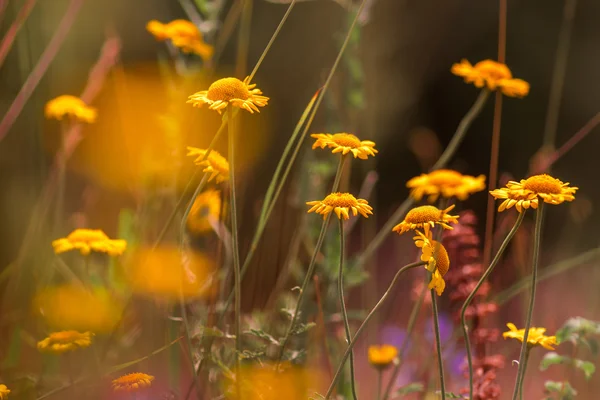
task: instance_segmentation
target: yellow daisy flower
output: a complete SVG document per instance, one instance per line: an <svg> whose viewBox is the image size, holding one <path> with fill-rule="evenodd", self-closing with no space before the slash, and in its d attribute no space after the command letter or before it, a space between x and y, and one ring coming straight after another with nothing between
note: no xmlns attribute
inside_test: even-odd
<svg viewBox="0 0 600 400"><path fill-rule="evenodd" d="M485 87L492 91L499 90L508 97L523 97L528 94L530 86L526 81L519 79L514 79L510 70L505 64L490 60L484 60L479 62L473 66L465 58L459 63L454 64L451 69L452 73L458 76L463 77L466 83L472 83L479 88Z"/></svg>
<svg viewBox="0 0 600 400"><path fill-rule="evenodd" d="M370 364L376 368L383 369L391 365L394 361L398 355L398 349L394 346L385 344L380 346L375 345L369 346L368 351L368 359Z"/></svg>
<svg viewBox="0 0 600 400"><path fill-rule="evenodd" d="M162 41L170 39L174 46L180 48L183 52L190 53L194 53L200 56L205 60L210 59L214 52L214 48L204 42L202 34L195 24L189 21L180 19L164 24L156 20L152 20L147 23L146 28L158 41Z"/></svg>
<svg viewBox="0 0 600 400"><path fill-rule="evenodd" d="M485 189L485 175L480 175L476 177L462 174L456 171L444 169L439 169L426 174L422 174L409 180L406 185L411 190L410 194L414 199L418 201L422 199L424 195L428 195L428 202L435 202L441 194L445 198L455 197L460 200L464 201L472 194L481 191Z"/></svg>
<svg viewBox="0 0 600 400"><path fill-rule="evenodd" d="M95 122L97 115L97 110L94 108L89 106L79 98L71 95L61 95L47 102L45 106L45 118L61 120L66 116L78 121L89 123Z"/></svg>
<svg viewBox="0 0 600 400"><path fill-rule="evenodd" d="M125 250L128 243L124 240L116 239L117 240L110 239L102 230L80 229L76 229L65 238L61 238L53 241L52 244L55 254L59 254L65 252L73 250L79 250L82 255L88 255L91 251L107 253L112 256L122 255Z"/></svg>
<svg viewBox="0 0 600 400"><path fill-rule="evenodd" d="M208 104L210 110L216 110L220 114L229 104L246 110L251 113L259 112L258 107L263 107L267 105L269 98L262 95L262 91L256 87L256 84L249 84L249 77L245 78L244 81L231 77L216 80L211 84L208 90L198 92L190 96L187 103L191 103L194 107L200 107L204 104Z"/></svg>
<svg viewBox="0 0 600 400"><path fill-rule="evenodd" d="M567 201L572 201L575 199L574 195L578 188L576 187L570 187L568 182L564 183L558 179L546 174L532 176L519 182L511 181L507 184L505 188L495 189L489 193L496 199L504 199L498 209L500 212L513 206L520 212L524 209L533 208L537 208L539 199L540 198L546 203L557 205Z"/></svg>
<svg viewBox="0 0 600 400"><path fill-rule="evenodd" d="M345 133L337 133L333 134L321 133L315 133L310 136L317 139L313 145L312 149L319 147L323 149L326 147L333 148L332 153L341 153L345 155L352 151L354 158L367 159L369 155L374 156L378 151L374 148L375 144L374 142L366 140L362 141L353 134Z"/></svg>
<svg viewBox="0 0 600 400"><path fill-rule="evenodd" d="M216 190L207 190L197 196L192 206L187 219L187 226L190 231L194 233L201 234L212 231L212 227L209 220L209 216L217 220L220 218L221 206L221 200L220 191Z"/></svg>
<svg viewBox="0 0 600 400"><path fill-rule="evenodd" d="M349 212L352 211L353 216L357 216L359 212L363 217L368 218L368 215L372 214L372 207L368 204L367 200L361 199L357 199L349 193L340 193L339 192L329 194L324 200L312 201L305 203L313 208L308 209L308 213L315 212L323 215L324 220L330 212L333 210L339 219L349 219Z"/></svg>
<svg viewBox="0 0 600 400"><path fill-rule="evenodd" d="M202 161L205 155L207 150L188 146L187 148L188 152L187 156L193 156L197 158L193 162L199 166L204 166L205 168L203 172L211 173L208 181L215 179L217 184L218 183L225 181L229 179L229 163L221 154L214 150L212 150L206 160Z"/></svg>
<svg viewBox="0 0 600 400"><path fill-rule="evenodd" d="M532 327L529 329L529 333L527 342L530 347L536 346L540 346L545 348L549 350L555 350L554 346L558 345L556 338L556 336L545 336L544 334L546 330L545 328L540 328ZM511 330L503 333L503 338L512 338L523 342L525 333L525 329L517 329L513 323L507 323L507 327Z"/></svg>
<svg viewBox="0 0 600 400"><path fill-rule="evenodd" d="M414 237L415 245L422 250L421 261L427 262L426 269L432 273L432 277L428 287L430 289L435 289L438 296L441 296L445 288L445 282L443 278L448 271L450 266L450 260L446 249L441 243L431 239L417 230L417 236Z"/></svg>
<svg viewBox="0 0 600 400"><path fill-rule="evenodd" d="M8 396L10 393L11 392L6 385L2 384L0 384L0 400L4 400L8 399Z"/></svg>
<svg viewBox="0 0 600 400"><path fill-rule="evenodd" d="M408 212L403 221L395 226L392 230L400 234L401 234L410 230L424 229L426 235L429 236L429 229L434 227L437 224L446 229L453 229L448 223L457 223L459 217L446 214L456 206L452 205L444 210L441 210L434 206L426 205L413 208Z"/></svg>
<svg viewBox="0 0 600 400"><path fill-rule="evenodd" d="M51 333L48 337L38 342L37 347L40 352L47 352L59 354L69 351L73 351L82 348L90 347L93 333L89 332L82 333L72 330L70 331L64 331Z"/></svg>
<svg viewBox="0 0 600 400"><path fill-rule="evenodd" d="M154 376L143 373L131 373L120 377L112 381L112 386L114 391L135 391L147 387L151 387L151 382L155 379Z"/></svg>

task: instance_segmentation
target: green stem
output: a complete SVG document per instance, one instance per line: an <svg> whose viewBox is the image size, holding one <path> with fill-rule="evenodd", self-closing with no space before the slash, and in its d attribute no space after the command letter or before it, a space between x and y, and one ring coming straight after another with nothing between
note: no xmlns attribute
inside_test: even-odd
<svg viewBox="0 0 600 400"><path fill-rule="evenodd" d="M236 204L235 173L234 132L234 125L233 106L229 105L227 111L229 123L228 134L228 142L229 148L228 152L229 164L230 207L231 217L231 228L234 276L235 306L235 319L236 353L235 357L236 361L236 377L238 377L241 369L241 360L240 356L242 351L241 332L241 279L238 243L237 215ZM236 379L237 392L239 395L239 379Z"/></svg>
<svg viewBox="0 0 600 400"><path fill-rule="evenodd" d="M482 276L473 290L466 299L461 309L460 317L468 364L469 378L469 398L473 398L473 374L472 359L470 343L468 332L468 327L465 318L466 311L471 302L482 285L497 265L506 249L522 223L526 210L523 210L519 215L513 227L504 240L498 251L487 269Z"/></svg>
<svg viewBox="0 0 600 400"><path fill-rule="evenodd" d="M450 142L438 160L431 169L432 171L444 167L453 155L464 138L468 129L476 118L481 112L490 92L484 88L474 103L462 119L459 124ZM358 265L363 265L367 260L371 258L376 251L391 232L394 226L406 213L410 207L414 204L414 200L409 197L400 205L364 250L357 261Z"/></svg>
<svg viewBox="0 0 600 400"><path fill-rule="evenodd" d="M368 323L389 296L399 277L405 272L410 269L425 265L427 263L421 261L409 264L401 268L394 276L387 290L369 313L356 332L348 346L342 358L325 397L327 399L331 396L342 371L344 365L351 353L352 349Z"/></svg>
<svg viewBox="0 0 600 400"><path fill-rule="evenodd" d="M63 216L64 200L66 184L66 168L67 158L65 148L68 129L64 121L61 125L61 139L60 148L57 155L57 183L54 220L54 232L59 235L60 229L63 225Z"/></svg>
<svg viewBox="0 0 600 400"><path fill-rule="evenodd" d="M521 379L519 390L519 399L522 400L523 398L523 388L525 375L531 349L531 346L527 346L527 348L525 356L523 363L523 379Z"/></svg>
<svg viewBox="0 0 600 400"><path fill-rule="evenodd" d="M425 295L428 287L424 286L417 300L413 306L409 319L406 332L405 337L399 350L399 363L395 365L383 396L383 400L387 400L390 394L401 368L404 358L404 353L408 344L417 320L417 317L424 301Z"/></svg>
<svg viewBox="0 0 600 400"><path fill-rule="evenodd" d="M346 341L348 345L351 343L352 339L344 296L343 285L343 275L344 253L345 246L344 241L343 220L339 217L340 239L340 259L338 273L338 292L345 333L346 337ZM352 393L354 400L357 400L357 396L356 392L355 383L354 358L352 349L350 349L349 363L350 365L350 380Z"/></svg>
<svg viewBox="0 0 600 400"><path fill-rule="evenodd" d="M310 261L309 266L300 290L295 309L290 322L283 339L282 339L276 364L277 369L283 358L284 351L294 326L298 317L304 295L310 281L313 275L316 264L316 259L320 251L331 215L329 213L324 219L318 239ZM341 175L346 157L342 155L340 159L334 180L332 191L333 192L338 190Z"/></svg>
<svg viewBox="0 0 600 400"><path fill-rule="evenodd" d="M442 351L440 334L437 305L435 289L431 289L430 292L432 304L433 317L435 333L436 345L436 349L439 372L441 392L441 399L444 400L446 399L445 383L443 365Z"/></svg>
<svg viewBox="0 0 600 400"><path fill-rule="evenodd" d="M532 264L531 289L530 300L527 314L523 341L520 354L518 371L512 399L517 400L519 388L524 375L525 360L528 344L527 342L531 325L536 292L537 280L537 273L541 240L544 206L544 202L540 199L536 215L535 229L534 233L533 252Z"/></svg>

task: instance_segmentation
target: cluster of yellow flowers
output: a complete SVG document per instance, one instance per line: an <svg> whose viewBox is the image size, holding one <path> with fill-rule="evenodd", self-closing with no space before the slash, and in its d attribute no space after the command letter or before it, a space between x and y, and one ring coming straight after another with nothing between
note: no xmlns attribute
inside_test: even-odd
<svg viewBox="0 0 600 400"><path fill-rule="evenodd" d="M185 53L193 53L198 55L204 60L209 60L212 56L214 52L214 48L204 42L202 34L196 25L191 22L186 20L178 19L165 24L155 20L147 22L146 29L159 41L171 40L172 45L182 50Z"/></svg>

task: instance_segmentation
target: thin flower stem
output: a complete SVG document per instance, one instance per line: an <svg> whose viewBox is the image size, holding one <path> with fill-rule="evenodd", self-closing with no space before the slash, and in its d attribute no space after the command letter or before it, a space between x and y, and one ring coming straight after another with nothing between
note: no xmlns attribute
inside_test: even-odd
<svg viewBox="0 0 600 400"><path fill-rule="evenodd" d="M251 73L249 76L249 82L250 82L258 70L264 59L278 35L283 26L292 10L297 0L292 0L280 22L275 31L271 37L268 43Z"/></svg>
<svg viewBox="0 0 600 400"><path fill-rule="evenodd" d="M240 77L245 76L247 69L248 53L251 34L250 34L253 4L253 0L243 0L243 5L240 23L238 33L238 41L236 67L236 74Z"/></svg>
<svg viewBox="0 0 600 400"><path fill-rule="evenodd" d="M185 210L180 224L180 240L183 242L185 235L187 223L188 218L196 198L204 188L208 180L210 173L206 172L203 176L195 190L191 198L188 203L188 205ZM159 241L157 238L157 244ZM175 211L177 209L176 205ZM167 224L165 227L169 225Z"/></svg>
<svg viewBox="0 0 600 400"><path fill-rule="evenodd" d="M241 370L241 360L240 356L242 351L241 332L241 279L238 240L237 215L236 204L235 169L234 136L235 130L234 123L233 106L229 105L227 111L227 119L229 120L228 133L228 141L229 175L230 197L231 227L232 245L234 274L235 306L235 320L236 352L235 356L236 362L236 378L238 377ZM236 379L236 388L239 397L239 379Z"/></svg>
<svg viewBox="0 0 600 400"><path fill-rule="evenodd" d="M512 399L517 400L518 391L524 376L526 352L527 352L528 340L529 332L531 325L537 285L537 274L541 241L544 206L544 202L540 199L536 215L533 248L531 287L530 301L527 313L526 321L522 346L519 361L519 366Z"/></svg>
<svg viewBox="0 0 600 400"><path fill-rule="evenodd" d="M344 253L345 246L344 237L343 220L339 217L340 241L340 259L338 273L338 292L340 304L347 344L349 345L352 339L344 297L343 284L343 275ZM352 393L354 400L357 400L357 396L355 384L354 357L351 348L350 351L349 361L350 367L350 380Z"/></svg>
<svg viewBox="0 0 600 400"><path fill-rule="evenodd" d="M527 346L527 348L525 356L523 363L523 371L524 369L523 375L523 379L521 379L519 390L519 399L522 400L523 398L523 391L524 379L531 349L531 346Z"/></svg>
<svg viewBox="0 0 600 400"><path fill-rule="evenodd" d="M442 352L440 332L439 324L437 303L435 290L431 288L430 292L432 304L433 318L435 334L436 346L437 359L438 363L440 383L441 393L441 399L444 400L446 399L445 383L444 374Z"/></svg>
<svg viewBox="0 0 600 400"><path fill-rule="evenodd" d="M67 127L65 122L61 122L61 129L60 146L56 157L57 167L57 183L53 224L55 234L59 234L62 225L64 201L66 181L66 171L67 157L65 157L65 151L68 132L69 130Z"/></svg>
<svg viewBox="0 0 600 400"><path fill-rule="evenodd" d="M5 34L0 43L0 66L2 66L13 44L18 32L24 24L35 5L38 0L27 0L21 7L14 21L8 30ZM4 9L6 2L0 2L0 8ZM0 13L1 16L1 10Z"/></svg>
<svg viewBox="0 0 600 400"><path fill-rule="evenodd" d="M352 349L366 326L373 316L383 304L390 294L397 281L402 274L408 270L427 264L426 262L420 261L406 265L399 270L398 271L393 278L387 290L369 313L356 332L348 346L343 356L325 397L327 399L331 396L341 374L344 365L351 353Z"/></svg>
<svg viewBox="0 0 600 400"><path fill-rule="evenodd" d="M508 245L518 230L524 218L526 210L523 210L519 215L512 228L504 240L489 266L484 273L473 290L466 299L461 309L460 317L468 364L469 380L469 398L473 398L473 374L472 359L470 343L468 332L468 327L465 318L466 311L471 302L482 285L487 279L497 265Z"/></svg>
<svg viewBox="0 0 600 400"><path fill-rule="evenodd" d="M430 170L442 169L449 161L464 138L468 129L482 110L490 93L487 89L483 89L472 106L462 119L459 124L450 142L438 160ZM414 200L409 197L400 205L372 240L366 247L357 261L358 265L362 265L373 256L376 251L391 232L394 226L406 213L410 207L414 204Z"/></svg>
<svg viewBox="0 0 600 400"><path fill-rule="evenodd" d="M427 287L425 285L421 292L417 301L413 306L409 319L406 331L405 337L399 350L399 362L395 365L383 396L383 400L387 400L390 394L401 368L404 359L403 355L407 347L414 328L427 291Z"/></svg>
<svg viewBox="0 0 600 400"><path fill-rule="evenodd" d="M281 342L276 365L276 370L279 366L279 365L283 359L284 351L299 314L303 298L309 282L311 280L316 264L316 259L320 251L331 215L331 213L324 218L319 236L308 267L304 280L300 289L295 309L290 321L288 328ZM332 191L333 192L337 191L344 163L346 157L342 155L340 159L334 180Z"/></svg>
<svg viewBox="0 0 600 400"><path fill-rule="evenodd" d="M382 385L383 375L383 369L381 368L379 369L378 370L378 375L377 394L377 400L381 400Z"/></svg>

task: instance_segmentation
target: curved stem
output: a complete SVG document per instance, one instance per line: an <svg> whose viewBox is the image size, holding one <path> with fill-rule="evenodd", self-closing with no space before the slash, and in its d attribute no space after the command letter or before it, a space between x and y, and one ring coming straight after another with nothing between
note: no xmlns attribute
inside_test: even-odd
<svg viewBox="0 0 600 400"><path fill-rule="evenodd" d="M343 221L340 217L339 221L340 235L340 259L338 273L338 293L343 320L347 344L349 345L352 339L348 318L344 297L343 284L343 275L344 253L345 246L344 241ZM350 365L350 380L352 393L354 400L357 400L357 397L355 385L354 358L352 349L350 349L349 361Z"/></svg>
<svg viewBox="0 0 600 400"><path fill-rule="evenodd" d="M316 264L316 259L321 248L330 218L332 214L328 214L324 219L317 241L316 246L312 255L307 272L300 290L295 309L291 319L290 323L282 341L277 360L276 366L278 367L283 358L285 348L297 319L301 306L303 298L309 282L313 275ZM332 192L336 192L339 187L340 178L342 173L344 162L346 157L342 155L340 159L334 180Z"/></svg>
<svg viewBox="0 0 600 400"><path fill-rule="evenodd" d="M482 276L473 290L466 299L461 309L460 317L467 358L469 375L469 398L473 398L473 372L471 350L468 332L468 327L465 318L466 311L471 302L482 285L492 272L498 263L507 247L519 228L523 220L526 210L523 210L519 215L515 223L503 242L491 263Z"/></svg>
<svg viewBox="0 0 600 400"><path fill-rule="evenodd" d="M401 268L394 276L387 290L369 313L356 332L348 346L343 356L325 397L327 399L330 397L339 378L344 365L358 339L368 323L373 316L383 304L390 294L398 279L403 273L410 269L425 265L427 263L421 261L409 264Z"/></svg>
<svg viewBox="0 0 600 400"><path fill-rule="evenodd" d="M524 361L523 362L523 371L524 369L523 375L523 379L521 379L519 390L519 399L522 400L523 398L523 391L524 379L531 349L531 347L527 345L527 348Z"/></svg>
<svg viewBox="0 0 600 400"><path fill-rule="evenodd" d="M459 124L450 142L438 160L431 169L432 170L443 168L454 154L464 138L467 131L475 119L480 113L490 93L487 89L483 89L474 103L462 119ZM404 215L414 203L413 199L409 197L400 205L363 251L357 262L360 265L364 264L376 251L391 232L394 226Z"/></svg>
<svg viewBox="0 0 600 400"><path fill-rule="evenodd" d="M537 273L541 240L544 206L544 202L540 199L536 215L533 248L531 287L530 301L527 314L523 340L519 361L519 366L512 399L516 400L520 385L524 375L525 365L526 364L525 360L527 351L529 331L531 327L532 317L535 300L537 281Z"/></svg>
<svg viewBox="0 0 600 400"><path fill-rule="evenodd" d="M435 290L431 288L430 292L432 304L433 317L435 333L436 345L436 349L439 372L441 393L441 399L446 400L445 381L444 376L443 363L441 341L439 324L437 304Z"/></svg>

